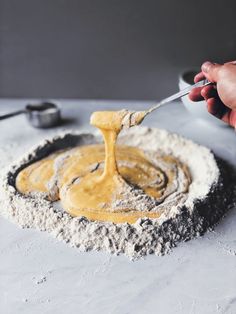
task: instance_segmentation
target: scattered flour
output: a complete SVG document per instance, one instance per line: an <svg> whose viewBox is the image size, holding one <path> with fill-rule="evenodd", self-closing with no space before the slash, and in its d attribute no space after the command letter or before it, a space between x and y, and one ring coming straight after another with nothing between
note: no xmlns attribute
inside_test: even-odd
<svg viewBox="0 0 236 314"><path fill-rule="evenodd" d="M164 154L172 154L182 162L188 165L192 177L192 181L186 198L177 205L167 206L159 219L140 219L134 224L116 224L105 222L90 221L84 217L72 217L61 209L58 204L46 200L43 194L37 193L29 197L20 194L15 187L15 179L20 170L29 164L46 156L59 149L71 148L77 145L84 145L101 142L101 138L95 134L85 134L74 132L67 133L42 142L23 158L1 173L0 202L0 214L24 228L35 228L39 230L48 232L58 239L82 250L104 250L114 254L123 253L133 260L151 253L158 255L165 254L179 242L188 240L203 233L211 226L218 221L231 205L232 199L230 184L232 184L230 174L220 160L216 160L210 150L191 141L163 130L140 127L135 127L127 131L123 131L119 138L118 143L134 146L153 151L161 150Z"/></svg>

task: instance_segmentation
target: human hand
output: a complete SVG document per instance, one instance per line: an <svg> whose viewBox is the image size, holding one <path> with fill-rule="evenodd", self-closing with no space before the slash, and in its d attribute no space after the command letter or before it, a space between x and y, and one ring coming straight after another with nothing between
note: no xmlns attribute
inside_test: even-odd
<svg viewBox="0 0 236 314"><path fill-rule="evenodd" d="M205 99L207 103L207 108L208 112L225 122L232 126L236 128L236 61L232 61L234 62L229 62L222 65L209 62L203 63L202 67L202 71L196 75L194 79L195 83L202 80L206 78L214 84L203 87L195 88L189 93L189 98L193 101L200 101Z"/></svg>

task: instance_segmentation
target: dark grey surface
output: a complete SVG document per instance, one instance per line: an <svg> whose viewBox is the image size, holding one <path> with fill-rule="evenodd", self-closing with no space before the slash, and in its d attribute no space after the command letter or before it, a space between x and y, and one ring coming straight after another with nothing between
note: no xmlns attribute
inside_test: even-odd
<svg viewBox="0 0 236 314"><path fill-rule="evenodd" d="M235 59L236 45L236 0L223 1L161 0L98 0L0 0L0 97L48 97L142 99L159 99L176 90L178 72L185 68L199 65L208 58L217 61Z"/></svg>

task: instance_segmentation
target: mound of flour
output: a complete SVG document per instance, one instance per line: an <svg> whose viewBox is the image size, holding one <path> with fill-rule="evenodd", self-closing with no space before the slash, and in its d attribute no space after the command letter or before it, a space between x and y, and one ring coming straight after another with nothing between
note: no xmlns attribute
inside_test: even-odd
<svg viewBox="0 0 236 314"><path fill-rule="evenodd" d="M159 219L140 219L134 224L116 224L105 222L90 221L84 217L72 217L61 209L59 204L47 201L43 194L37 193L29 197L21 195L15 188L15 179L20 170L26 166L38 160L59 149L63 149L80 145L86 145L101 142L101 138L95 134L82 134L74 132L66 133L43 142L1 174L0 201L0 213L23 228L33 228L48 232L58 239L82 250L103 250L116 254L123 253L132 259L144 256L151 253L158 255L165 254L180 241L185 241L202 234L224 214L232 202L229 173L225 173L226 169L219 160L217 161L212 153L206 148L174 134L169 133L165 130L151 129L143 127L139 127L125 131L120 135L118 143L155 151L160 150L165 154L173 155L188 166L192 177L192 181L186 199L178 205L168 206Z"/></svg>

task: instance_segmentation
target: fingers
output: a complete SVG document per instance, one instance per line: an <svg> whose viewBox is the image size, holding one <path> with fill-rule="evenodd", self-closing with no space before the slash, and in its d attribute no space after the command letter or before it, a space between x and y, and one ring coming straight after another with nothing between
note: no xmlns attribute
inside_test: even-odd
<svg viewBox="0 0 236 314"><path fill-rule="evenodd" d="M203 70L197 74L194 78L194 82L196 83L206 78L212 82L217 82L218 78L219 69L223 66L221 65L216 63L212 63L212 62L207 61L203 63L201 69ZM224 64L232 64L236 65L236 61L234 60L235 61L230 61Z"/></svg>
<svg viewBox="0 0 236 314"><path fill-rule="evenodd" d="M232 110L231 110L228 115L229 119L228 123L233 127L236 128L236 111Z"/></svg>
<svg viewBox="0 0 236 314"><path fill-rule="evenodd" d="M219 71L222 66L223 65L216 64L208 61L204 63L203 64L201 68L204 75L208 80L214 83L216 83L218 79L219 73Z"/></svg>
<svg viewBox="0 0 236 314"><path fill-rule="evenodd" d="M223 64L231 64L236 65L236 61L234 60L235 61L230 61Z"/></svg>
<svg viewBox="0 0 236 314"><path fill-rule="evenodd" d="M210 85L207 85L209 86L195 88L190 91L189 96L190 100L195 101L201 101L205 99L206 101L209 98L213 97L217 97L218 96L217 91L214 86Z"/></svg>
<svg viewBox="0 0 236 314"><path fill-rule="evenodd" d="M204 74L202 73L204 72L199 72L201 73L196 74L194 78L194 82L196 83L205 79L206 78Z"/></svg>
<svg viewBox="0 0 236 314"><path fill-rule="evenodd" d="M232 110L228 110L228 112L222 117L222 121L223 121L233 127L236 128L236 111Z"/></svg>
<svg viewBox="0 0 236 314"><path fill-rule="evenodd" d="M202 101L204 99L202 95L201 96L201 91L202 87L198 87L193 89L192 89L189 94L188 97L189 95L190 100L195 101Z"/></svg>
<svg viewBox="0 0 236 314"><path fill-rule="evenodd" d="M201 89L202 89L200 86L199 88L195 88L190 91L189 96L190 100L195 101L202 101L203 99L202 95L201 94ZM203 73L204 72L201 72L196 75L195 74L194 81L196 83L204 79L205 79L205 77Z"/></svg>
<svg viewBox="0 0 236 314"><path fill-rule="evenodd" d="M201 89L201 93L202 97L206 100L210 98L215 97L215 98L218 97L218 94L216 89L215 86L211 85L207 85L209 86L206 86Z"/></svg>
<svg viewBox="0 0 236 314"><path fill-rule="evenodd" d="M208 99L207 100L207 108L208 112L218 118L223 120L224 121L223 119L227 114L229 112L229 108L228 108L223 104L219 98L215 98L213 97Z"/></svg>
<svg viewBox="0 0 236 314"><path fill-rule="evenodd" d="M211 85L210 85L203 88L196 88L191 91L189 95L189 98L194 101L200 101L204 99L206 100L207 104L207 109L209 113L220 119L226 123L234 127L236 127L236 111L231 110L223 104L223 103L218 96L217 91L215 87Z"/></svg>

